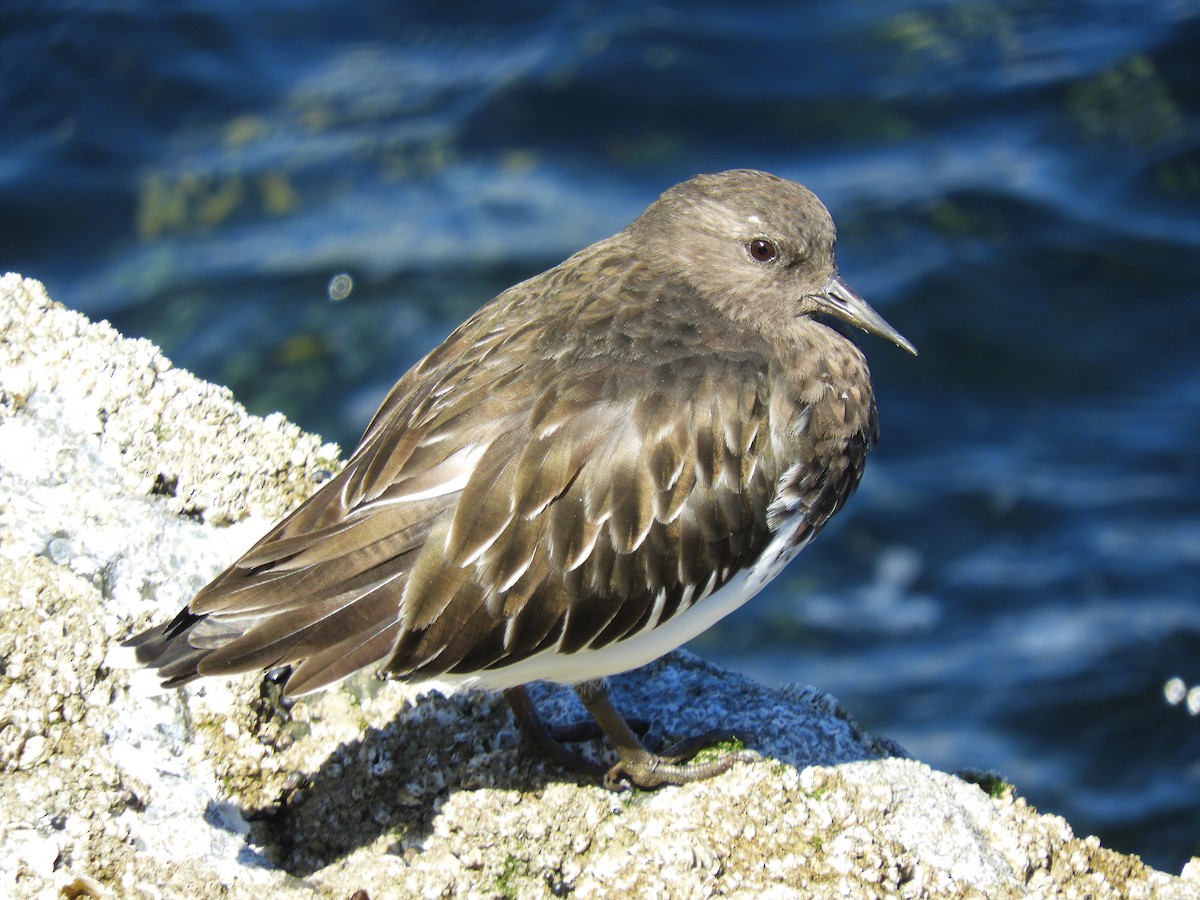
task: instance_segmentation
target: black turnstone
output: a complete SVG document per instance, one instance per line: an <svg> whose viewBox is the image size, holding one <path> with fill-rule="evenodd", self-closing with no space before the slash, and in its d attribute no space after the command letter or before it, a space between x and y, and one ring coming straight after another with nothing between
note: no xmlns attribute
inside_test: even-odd
<svg viewBox="0 0 1200 900"><path fill-rule="evenodd" d="M170 623L147 630L127 642L171 686L200 677L290 666L287 693L312 692L374 663L386 677L444 688L504 690L527 737L565 766L589 768L540 723L523 685L540 679L571 685L616 749L620 760L604 776L610 787L627 780L642 787L690 781L726 770L733 756L689 764L694 740L658 755L647 750L608 699L604 677L640 666L688 641L755 595L813 538L856 488L877 433L877 412L865 358L839 328L851 324L915 353L915 349L839 277L834 260L835 227L824 205L803 186L762 172L738 170L696 177L668 190L626 229L494 298L402 377L384 401L345 468L204 589Z"/></svg>

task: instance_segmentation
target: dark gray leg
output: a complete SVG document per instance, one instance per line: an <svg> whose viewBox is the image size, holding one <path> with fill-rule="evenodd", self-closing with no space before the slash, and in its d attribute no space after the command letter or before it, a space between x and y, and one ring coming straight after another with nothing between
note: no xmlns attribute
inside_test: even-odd
<svg viewBox="0 0 1200 900"><path fill-rule="evenodd" d="M528 741L547 758L568 771L591 776L600 776L604 774L604 768L567 749L546 727L539 716L531 699L523 685L508 689L503 692L513 711L514 717L521 732Z"/></svg>

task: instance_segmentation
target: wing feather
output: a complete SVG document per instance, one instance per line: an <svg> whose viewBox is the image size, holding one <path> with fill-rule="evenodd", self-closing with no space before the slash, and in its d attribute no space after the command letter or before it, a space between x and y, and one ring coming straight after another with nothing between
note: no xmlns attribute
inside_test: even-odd
<svg viewBox="0 0 1200 900"><path fill-rule="evenodd" d="M570 319L527 323L513 331L486 327L477 315L400 381L385 401L346 468L195 599L184 626L196 651L169 651L175 677L293 664L289 691L315 689L382 658L386 673L410 679L501 668L553 647L562 654L609 645L663 622L704 598L756 559L783 521L796 522L795 510L827 518L857 482L861 459L830 472L823 458L799 458L793 423L807 416L800 395L783 390L760 352L712 354L694 330L680 332L696 345L664 344L661 353L624 358L636 328L595 329L610 345L592 349L569 337Z"/></svg>

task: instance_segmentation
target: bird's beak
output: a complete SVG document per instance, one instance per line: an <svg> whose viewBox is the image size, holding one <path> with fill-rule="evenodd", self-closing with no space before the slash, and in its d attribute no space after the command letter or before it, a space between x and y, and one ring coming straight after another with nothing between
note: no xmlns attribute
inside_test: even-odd
<svg viewBox="0 0 1200 900"><path fill-rule="evenodd" d="M918 350L878 313L839 276L835 276L818 299L827 312L865 331L888 341L916 356Z"/></svg>

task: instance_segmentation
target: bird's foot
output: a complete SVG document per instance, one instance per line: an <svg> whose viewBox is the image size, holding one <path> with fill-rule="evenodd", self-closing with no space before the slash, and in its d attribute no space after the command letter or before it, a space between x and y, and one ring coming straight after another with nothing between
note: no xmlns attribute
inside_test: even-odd
<svg viewBox="0 0 1200 900"><path fill-rule="evenodd" d="M707 779L726 772L737 762L751 762L757 757L753 754L743 751L727 751L714 758L699 762L680 763L672 761L671 757L655 754L645 750L635 750L622 755L621 760L604 772L603 783L608 790L621 791L631 786L647 790L666 785L679 785Z"/></svg>
<svg viewBox="0 0 1200 900"><path fill-rule="evenodd" d="M754 760L755 755L740 749L717 751L718 756L694 762L694 757L703 750L722 743L741 744L746 735L737 736L726 730L714 729L678 742L659 753L647 749L639 738L651 731L652 726L644 720L625 720L612 704L603 680L577 685L576 692L596 721L571 723L561 726L547 726L541 719L524 686L503 691L520 730L525 739L544 756L567 771L599 778L607 789L619 791L632 787L650 789L670 784L677 785L705 779L721 774L738 762ZM564 744L595 739L605 735L617 750L619 761L609 769L567 748Z"/></svg>
<svg viewBox="0 0 1200 900"><path fill-rule="evenodd" d="M713 777L726 771L736 763L752 761L756 755L739 749L722 752L714 758L701 761L690 761L703 749L722 742L741 743L738 737L725 730L712 730L676 743L660 754L647 750L610 700L604 680L597 680L575 686L578 696L614 745L620 760L604 773L603 784L609 790L624 790L628 786L649 789L669 784L679 785Z"/></svg>

